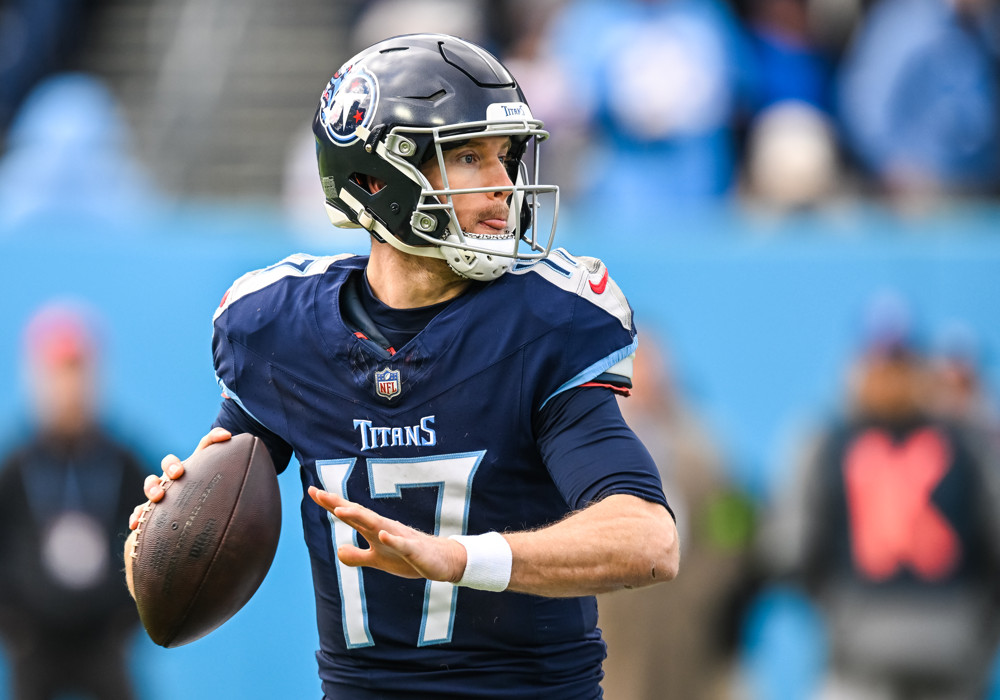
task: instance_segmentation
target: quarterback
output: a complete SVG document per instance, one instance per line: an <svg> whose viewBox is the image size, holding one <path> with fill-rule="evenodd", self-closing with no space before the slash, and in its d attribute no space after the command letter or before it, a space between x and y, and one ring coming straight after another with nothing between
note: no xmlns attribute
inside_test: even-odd
<svg viewBox="0 0 1000 700"><path fill-rule="evenodd" d="M317 657L323 692L330 700L478 698L600 699L604 646L597 623L596 593L669 581L679 570L677 531L654 462L620 415L614 394L628 393L637 338L630 305L602 262L553 247L559 189L537 183L540 144L548 137L509 71L483 48L452 36L421 34L386 39L345 62L323 91L313 122L319 169L328 211L335 225L362 227L373 237L369 256L293 256L236 280L215 313L213 349L217 378L225 396L215 425L199 447L246 431L263 438L279 471L295 457L303 484L302 520L311 560L320 640ZM162 461L166 477L183 478L181 461L170 455ZM148 478L145 495L155 502L164 496L158 477Z"/></svg>

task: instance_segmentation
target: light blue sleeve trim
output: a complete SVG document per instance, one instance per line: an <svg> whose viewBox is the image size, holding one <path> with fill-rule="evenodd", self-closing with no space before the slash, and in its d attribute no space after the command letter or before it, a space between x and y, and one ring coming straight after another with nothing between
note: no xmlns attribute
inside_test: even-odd
<svg viewBox="0 0 1000 700"><path fill-rule="evenodd" d="M630 345L617 351L588 367L561 386L542 403L542 408L555 396L565 391L582 385L600 375L626 358L635 353L638 345L638 337L636 336Z"/></svg>
<svg viewBox="0 0 1000 700"><path fill-rule="evenodd" d="M274 432L269 428L252 413L232 390L228 388L222 378L216 375L217 382L223 393L227 398L231 399L248 415L261 426L269 431Z"/></svg>

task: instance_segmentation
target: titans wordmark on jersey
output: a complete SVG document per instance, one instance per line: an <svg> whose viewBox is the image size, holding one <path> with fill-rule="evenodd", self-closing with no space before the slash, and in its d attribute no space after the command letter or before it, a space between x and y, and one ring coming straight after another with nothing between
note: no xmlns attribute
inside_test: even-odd
<svg viewBox="0 0 1000 700"><path fill-rule="evenodd" d="M557 249L547 258L474 288L454 301L394 355L351 331L341 314L339 299L346 279L362 272L368 258L293 256L269 268L245 275L233 285L215 315L214 352L218 379L226 395L254 419L293 448L305 486L316 485L424 531L443 536L535 528L556 521L591 498L594 485L649 479L635 488L657 493L659 481L606 462L569 469L556 460L542 461L532 420L555 395L599 378L618 377L628 383L636 340L630 307L602 263ZM593 697L604 652L593 598L550 598L462 589L447 583L402 579L376 570L347 568L336 559L336 546L359 541L353 530L305 497L301 511L314 574L321 644L320 671L329 695L361 698L342 689L375 686L399 693L419 691L430 696L524 697L524 687L544 688L547 699Z"/></svg>

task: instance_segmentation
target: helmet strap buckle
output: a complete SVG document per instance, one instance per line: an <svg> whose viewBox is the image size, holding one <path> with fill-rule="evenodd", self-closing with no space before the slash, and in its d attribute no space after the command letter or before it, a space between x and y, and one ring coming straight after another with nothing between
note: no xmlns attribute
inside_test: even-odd
<svg viewBox="0 0 1000 700"><path fill-rule="evenodd" d="M370 232L374 230L375 220L366 208L358 213L358 222L361 227Z"/></svg>

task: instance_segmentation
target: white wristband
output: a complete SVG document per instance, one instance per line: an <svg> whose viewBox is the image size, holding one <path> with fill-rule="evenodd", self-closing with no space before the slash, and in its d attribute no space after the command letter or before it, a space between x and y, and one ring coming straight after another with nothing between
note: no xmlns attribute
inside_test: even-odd
<svg viewBox="0 0 1000 700"><path fill-rule="evenodd" d="M448 538L457 541L464 546L467 552L467 563L462 578L455 585L496 592L504 591L509 584L512 566L512 554L510 546L502 535L496 532L489 532L484 534L472 536L453 535Z"/></svg>

